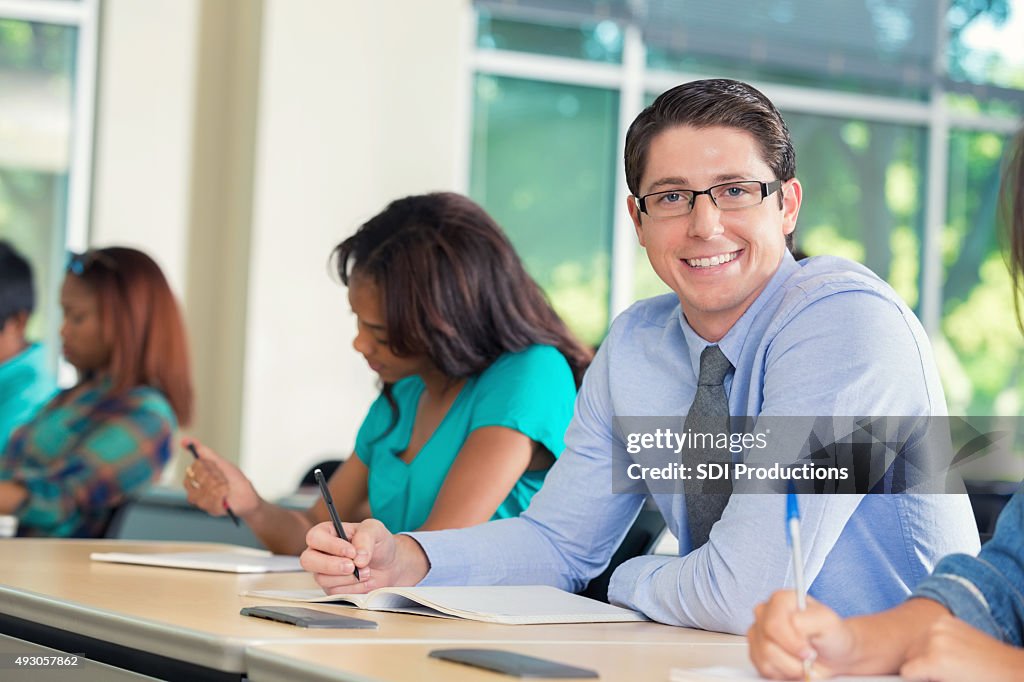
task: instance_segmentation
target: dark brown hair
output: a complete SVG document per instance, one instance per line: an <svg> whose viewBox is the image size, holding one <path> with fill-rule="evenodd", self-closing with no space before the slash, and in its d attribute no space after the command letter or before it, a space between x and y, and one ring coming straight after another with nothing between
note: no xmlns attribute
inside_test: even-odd
<svg viewBox="0 0 1024 682"><path fill-rule="evenodd" d="M0 331L4 328L8 320L21 313L31 314L35 306L35 292L31 267L26 259L14 249L12 245L6 241L0 241Z"/></svg>
<svg viewBox="0 0 1024 682"><path fill-rule="evenodd" d="M578 342L547 301L538 285L526 272L511 243L494 220L482 208L468 198L454 193L435 193L397 199L335 248L332 257L337 273L346 286L353 275L368 276L382 291L386 333L391 351L398 356L425 354L445 376L455 379L477 375L505 353L520 351L536 343L554 346L562 353L572 370L578 387L593 353ZM390 387L385 384L384 393L390 399Z"/></svg>
<svg viewBox="0 0 1024 682"><path fill-rule="evenodd" d="M720 126L733 128L750 133L759 146L762 158L775 175L775 179L787 181L796 176L796 156L788 128L776 107L763 93L743 82L727 79L708 79L689 82L675 87L659 95L653 103L641 112L629 127L626 137L624 155L625 174L628 188L634 196L640 197L640 185L651 141L664 130L683 125L701 128ZM786 236L787 247L793 250L793 233ZM779 192L779 206L782 207L782 193Z"/></svg>
<svg viewBox="0 0 1024 682"><path fill-rule="evenodd" d="M68 269L68 276L78 278L96 294L103 338L111 347L110 371L114 391L125 391L140 385L150 386L162 392L169 402L181 425L189 424L193 411L193 391L185 329L177 303L159 266L147 255L137 250L124 247L110 247L89 251L73 259Z"/></svg>
<svg viewBox="0 0 1024 682"><path fill-rule="evenodd" d="M1024 319L1022 315L1021 306L1024 299L1024 237L1024 129L1022 129L1014 140L1004 172L1001 188L1000 219L1008 239L1009 247L1009 264L1014 295L1014 308L1019 328L1024 332Z"/></svg>

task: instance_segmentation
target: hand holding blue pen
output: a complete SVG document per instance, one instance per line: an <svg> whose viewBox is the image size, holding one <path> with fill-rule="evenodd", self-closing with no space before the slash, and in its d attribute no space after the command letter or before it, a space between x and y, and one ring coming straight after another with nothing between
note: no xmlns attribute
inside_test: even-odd
<svg viewBox="0 0 1024 682"><path fill-rule="evenodd" d="M796 595L798 609L806 612L806 589L800 538L800 519L797 495L792 491L787 493L787 542L791 549L794 574L794 587ZM809 682L811 679L811 667L813 663L813 658L805 658L803 662L804 681Z"/></svg>
<svg viewBox="0 0 1024 682"><path fill-rule="evenodd" d="M321 470L318 468L314 470L314 476L319 486L321 494L324 500L333 524L336 533L339 538L348 542L349 540L344 530L341 522L334 505L332 497L325 478ZM353 573L356 580L360 580L359 569L353 565Z"/></svg>

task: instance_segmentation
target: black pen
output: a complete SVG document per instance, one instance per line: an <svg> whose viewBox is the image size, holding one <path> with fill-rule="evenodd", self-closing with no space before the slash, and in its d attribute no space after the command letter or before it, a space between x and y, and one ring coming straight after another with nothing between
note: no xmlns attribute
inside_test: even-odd
<svg viewBox="0 0 1024 682"><path fill-rule="evenodd" d="M233 522L235 526L240 526L240 521L228 504L225 498L222 501L222 506ZM189 442L186 446L196 460L201 459L193 442Z"/></svg>
<svg viewBox="0 0 1024 682"><path fill-rule="evenodd" d="M319 486L321 494L324 500L337 535L341 539L347 542L350 541L345 533L335 507L325 478L321 470L318 468L314 470L314 476ZM360 578L358 569L354 564L353 560L354 572L354 576L358 581Z"/></svg>

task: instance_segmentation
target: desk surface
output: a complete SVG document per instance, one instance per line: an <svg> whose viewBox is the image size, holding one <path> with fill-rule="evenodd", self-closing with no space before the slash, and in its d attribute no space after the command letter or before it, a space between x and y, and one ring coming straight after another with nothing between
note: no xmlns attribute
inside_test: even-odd
<svg viewBox="0 0 1024 682"><path fill-rule="evenodd" d="M0 613L92 638L221 671L244 672L246 646L264 643L357 641L446 643L537 642L620 643L639 642L670 644L688 643L705 644L735 642L735 637L650 623L623 623L508 626L376 612L352 612L380 623L377 631L355 630L314 631L238 615L243 606L272 602L238 596L247 589L302 589L316 586L306 573L243 575L91 562L88 554L98 551L192 551L225 548L220 545L72 540L18 539L0 541ZM337 606L305 605L323 611L337 611Z"/></svg>
<svg viewBox="0 0 1024 682"><path fill-rule="evenodd" d="M394 682L419 682L423 680L444 680L448 682L503 682L514 678L462 665L430 658L427 653L437 648L480 647L480 643L448 645L409 643L385 645L378 643L350 643L343 646L305 643L257 645L247 652L249 679L253 682L267 682L284 679L306 682L336 681L365 682L376 680ZM612 643L598 644L531 642L488 644L485 648L506 650L596 670L602 682L645 680L668 680L671 668L694 668L720 665L739 667L747 664L747 648L743 638L731 635L728 642L667 644Z"/></svg>

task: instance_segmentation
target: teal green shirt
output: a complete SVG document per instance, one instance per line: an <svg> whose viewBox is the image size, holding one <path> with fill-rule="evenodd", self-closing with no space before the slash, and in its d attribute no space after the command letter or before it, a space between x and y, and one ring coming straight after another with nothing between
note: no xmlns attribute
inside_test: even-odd
<svg viewBox="0 0 1024 682"><path fill-rule="evenodd" d="M48 365L48 359L43 347L39 344L32 344L22 352L0 364L0 452L3 451L12 432L19 426L31 420L41 406L47 402L56 392L56 384L55 379Z"/></svg>
<svg viewBox="0 0 1024 682"><path fill-rule="evenodd" d="M501 426L515 430L544 446L557 457L564 448L564 433L572 416L576 390L572 372L566 360L555 347L535 345L520 352L503 355L480 374L468 379L436 430L409 464L399 456L408 446L420 397L425 387L419 376L407 377L394 384L393 395L399 410L398 422L390 432L385 433L392 420L392 410L382 395L373 403L357 435L355 453L368 468L369 501L372 515L394 533L416 529L426 522L449 469L469 435L476 429L489 426ZM506 518L520 515L542 484L547 471L526 471L492 518Z"/></svg>

